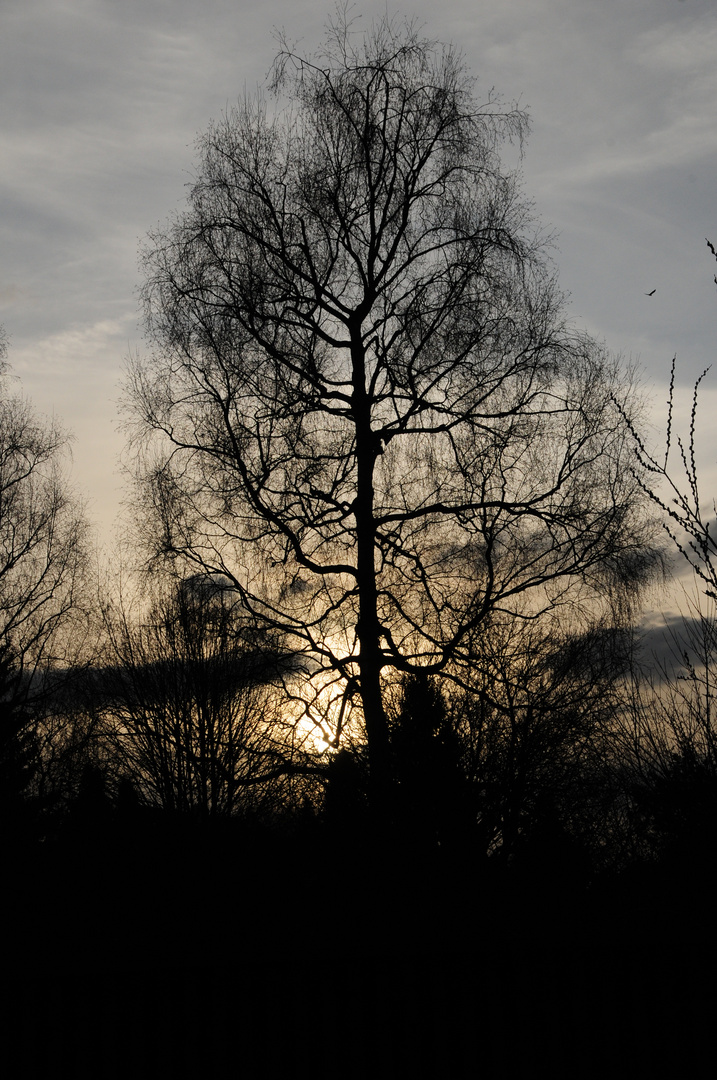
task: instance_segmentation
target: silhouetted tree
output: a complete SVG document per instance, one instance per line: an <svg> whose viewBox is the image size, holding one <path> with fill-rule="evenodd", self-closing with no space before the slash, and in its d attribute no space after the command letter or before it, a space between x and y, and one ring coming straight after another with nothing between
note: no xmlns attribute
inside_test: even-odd
<svg viewBox="0 0 717 1080"><path fill-rule="evenodd" d="M482 850L505 861L537 860L539 848L548 861L559 862L558 851L592 850L596 855L606 843L606 819L615 795L610 783L615 762L614 727L624 703L623 683L629 672L631 633L613 625L583 628L555 619L545 622L503 614L486 622L474 640L475 658L470 680L463 691L452 694L451 720L462 747L462 769L471 786L472 807Z"/></svg>
<svg viewBox="0 0 717 1080"><path fill-rule="evenodd" d="M325 787L322 810L322 819L332 835L342 846L358 842L360 835L365 829L368 818L368 779L365 756L360 749L343 747L330 758L324 773L324 783Z"/></svg>
<svg viewBox="0 0 717 1080"><path fill-rule="evenodd" d="M113 808L107 789L107 783L103 770L96 765L87 764L82 771L76 795L71 804L70 828L75 837L86 843L99 845L108 843Z"/></svg>
<svg viewBox="0 0 717 1080"><path fill-rule="evenodd" d="M674 432L674 408L676 356L672 362L668 401L668 410L664 457L657 457L650 451L638 432L632 429L637 467L635 474L643 490L664 515L664 526L677 550L686 560L697 577L706 596L717 602L717 503L713 497L705 506L700 494L696 460L696 432L699 388L710 368L705 369L694 384L688 436L684 438ZM708 239L706 244L717 260L717 252ZM679 459L675 471L670 457Z"/></svg>
<svg viewBox="0 0 717 1080"><path fill-rule="evenodd" d="M38 749L30 716L24 706L24 695L21 690L20 679L7 643L1 643L0 648L0 834L5 845L15 846L28 840L32 814L29 805L30 787L38 768Z"/></svg>
<svg viewBox="0 0 717 1080"><path fill-rule="evenodd" d="M149 542L155 553L229 578L249 611L291 637L313 659L320 714L335 742L352 714L366 733L375 795L391 783L391 738L384 696L386 671L437 673L469 660L469 638L492 613L524 596L536 610L575 600L599 604L608 589L645 578L649 535L639 484L627 466L627 426L635 396L618 363L567 321L546 252L514 174L501 166L498 148L527 132L526 116L489 93L481 100L459 54L385 18L359 36L339 17L315 57L298 55L285 44L275 62L272 86L277 102L246 98L200 140L200 162L188 209L152 237L145 253L145 308L150 357L131 365L128 391Z"/></svg>
<svg viewBox="0 0 717 1080"><path fill-rule="evenodd" d="M468 780L463 771L462 750L458 733L453 726L441 688L434 677L418 672L407 677L401 687L400 708L391 725L391 742L397 786L393 808L398 828L404 839L425 848L448 847L467 838L472 823Z"/></svg>
<svg viewBox="0 0 717 1080"><path fill-rule="evenodd" d="M75 615L83 613L85 574L87 563L87 526L81 506L71 490L63 466L70 440L56 422L46 422L35 414L29 402L19 394L11 392L9 375L3 364L0 370L0 641L7 642L24 677L59 660L66 661L71 635L63 632ZM0 358L5 353L0 342Z"/></svg>
<svg viewBox="0 0 717 1080"><path fill-rule="evenodd" d="M663 655L638 656L631 672L628 697L615 731L620 780L624 794L622 799L625 842L634 863L646 863L668 856L674 865L679 846L694 855L701 844L705 852L717 841L717 818L709 805L717 805L717 727L714 705L717 629L713 601L698 592L696 597L686 593L684 612L665 621Z"/></svg>
<svg viewBox="0 0 717 1080"><path fill-rule="evenodd" d="M69 438L55 421L44 421L25 398L13 388L11 376L4 363L5 341L0 335L0 682L0 701L4 796L16 803L21 791L45 806L44 780L49 748L55 730L57 691L85 646L88 622L87 581L88 546L87 527L81 504L72 491L65 469Z"/></svg>
<svg viewBox="0 0 717 1080"><path fill-rule="evenodd" d="M203 817L246 813L266 803L276 812L302 795L292 791L292 777L311 774L308 754L302 750L293 727L283 721L277 706L276 685L291 668L293 659L267 633L252 632L238 615L234 594L214 580L196 577L178 584L170 580L156 587L154 598L143 611L132 611L120 603L104 607L108 641L107 664L96 674L97 707L103 712L111 730L108 755L118 778L130 779L145 801L172 812L193 813Z"/></svg>
<svg viewBox="0 0 717 1080"><path fill-rule="evenodd" d="M664 516L663 523L677 553L691 567L696 587L695 596L686 591L681 620L673 620L665 630L669 655L647 671L637 666L633 673L633 698L624 719L624 763L636 815L631 822L637 845L648 858L670 850L672 859L678 847L694 852L698 845L712 846L717 835L714 807L717 799L717 726L713 701L717 658L717 504L714 498L703 500L697 466L697 438L699 391L709 369L704 370L693 387L688 434L682 436L674 430L676 360L672 358L664 457L651 452L639 434L633 430L638 483ZM717 252L708 239L707 245L715 259Z"/></svg>

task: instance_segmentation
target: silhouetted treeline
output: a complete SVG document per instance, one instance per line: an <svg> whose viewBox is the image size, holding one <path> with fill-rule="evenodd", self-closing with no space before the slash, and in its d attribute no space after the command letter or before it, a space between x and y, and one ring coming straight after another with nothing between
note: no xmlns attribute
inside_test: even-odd
<svg viewBox="0 0 717 1080"><path fill-rule="evenodd" d="M182 1067L227 1069L242 1061L259 1076L310 1059L317 1075L447 1075L526 1075L536 1062L565 1074L599 1075L619 1049L621 1072L697 1060L710 997L698 989L693 973L710 953L717 782L705 742L684 735L688 709L699 711L703 698L682 699L682 742L668 734L669 680L637 692L629 634L598 632L559 641L497 628L492 658L477 659L473 687L425 676L405 679L392 696L393 801L380 821L372 810L365 748L348 740L340 751L283 743L284 720L273 735L271 767L246 800L208 813L206 800L169 804L143 763L160 760L183 776L185 743L172 743L166 725L154 725L155 751L146 744L150 716L139 727L145 757L128 751L127 694L137 711L138 691L152 678L152 710L177 711L176 695L158 693L157 670L115 668L91 667L38 700L39 716L13 699L19 684L9 662L3 663L4 862L7 874L4 968L16 991L13 1009L17 1031L38 1032L30 1058L39 1076L55 1060L63 1068L98 1075L160 1075ZM245 676L222 680L225 707L252 684L252 707L271 726L278 687L292 663L258 665L255 635L244 648ZM202 684L195 657L169 681L172 691ZM240 728L265 756L261 723ZM186 698L184 724L196 716L197 701ZM213 679L223 668L214 654L205 661ZM51 996L29 1007L40 983ZM480 676L481 663L493 680L490 695ZM660 1029L680 1030L681 1048ZM46 720L56 744L42 736Z"/></svg>
<svg viewBox="0 0 717 1080"><path fill-rule="evenodd" d="M410 860L439 855L510 877L559 878L585 889L606 876L673 865L707 850L714 834L717 757L710 682L715 623L710 617L685 619L682 637L672 628L673 663L650 668L634 631L625 626L559 627L502 615L483 626L471 667L441 676L408 674L387 689L392 763L391 798L377 810L372 804L369 763L360 729L345 728L339 749L326 743L316 722L297 709L308 671L286 641L246 620L221 591L192 582L170 585L137 622L106 611L106 646L81 666L21 671L7 647L0 658L2 820L6 844L24 858L39 848L73 846L89 834L100 848L116 843L130 830L246 834L248 829L346 852L357 847L399 849Z"/></svg>
<svg viewBox="0 0 717 1080"><path fill-rule="evenodd" d="M4 657L2 729L3 820L8 838L14 821L23 820L23 850L73 837L91 824L99 844L119 834L138 818L190 828L260 828L283 834L333 837L338 847L385 839L416 855L439 850L514 872L571 875L584 884L630 866L655 866L700 843L714 824L715 759L710 719L701 715L701 698L684 699L684 683L697 695L700 673L642 680L630 666L633 644L626 633L592 631L573 640L540 640L536 632L498 627L499 655L477 661L474 687L426 676L410 676L394 688L391 727L394 793L378 821L370 803L369 769L364 744L349 737L337 752L298 725L288 700L282 713L281 687L300 679L287 652L269 643L233 639L225 654L215 637L206 656L137 656L130 661L44 677L42 694L34 699Z"/></svg>

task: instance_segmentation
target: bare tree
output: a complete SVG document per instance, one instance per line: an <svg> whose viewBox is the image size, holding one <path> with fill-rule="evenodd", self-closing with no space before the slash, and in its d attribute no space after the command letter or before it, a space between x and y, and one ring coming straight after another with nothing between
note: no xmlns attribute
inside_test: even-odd
<svg viewBox="0 0 717 1080"><path fill-rule="evenodd" d="M299 745L294 728L280 718L276 687L291 666L291 658L270 635L250 631L222 590L212 579L196 578L182 582L154 583L151 601L134 610L122 601L103 607L108 642L107 665L95 672L94 705L104 716L107 763L117 779L130 780L145 803L173 812L192 813L204 818L271 809L274 813L296 800L296 778L311 775L310 755ZM310 744L309 732L304 732L304 741Z"/></svg>
<svg viewBox="0 0 717 1080"><path fill-rule="evenodd" d="M623 762L633 795L635 820L644 812L647 822L640 839L646 852L676 843L691 852L710 835L710 844L717 828L717 725L713 700L717 659L717 504L713 496L706 499L698 472L698 412L700 388L710 369L705 369L693 385L688 430L680 434L675 423L676 360L672 358L664 454L653 451L634 427L635 475L646 496L662 514L663 526L680 558L692 571L694 592L684 588L680 615L665 619L662 657L653 657L652 666L636 664L632 675L631 698L623 717ZM708 250L717 259L716 247L707 239Z"/></svg>
<svg viewBox="0 0 717 1080"><path fill-rule="evenodd" d="M717 601L717 505L713 499L707 504L701 498L696 459L696 433L699 389L710 368L704 370L693 387L688 438L675 434L673 429L676 358L673 357L669 389L667 426L664 458L659 458L650 451L638 432L633 430L637 464L636 474L645 494L664 514L663 524L676 549L690 566L704 593L711 601ZM677 471L673 470L671 458L679 457Z"/></svg>
<svg viewBox="0 0 717 1080"><path fill-rule="evenodd" d="M614 728L624 704L623 680L629 671L631 631L608 620L585 629L581 622L561 619L530 620L500 613L485 621L479 632L469 694L459 690L451 695L451 721L462 749L462 769L472 789L474 812L485 851L509 860L537 841L561 838L597 850L604 841L603 818L613 796L608 784L615 761Z"/></svg>
<svg viewBox="0 0 717 1080"><path fill-rule="evenodd" d="M390 783L390 736L383 696L386 672L456 670L470 659L469 638L490 614L528 596L532 612L573 601L596 603L645 577L648 532L639 484L627 467L629 439L624 417L633 415L634 393L618 363L566 321L553 272L514 173L500 166L500 145L524 138L527 117L490 93L482 99L455 49L422 39L412 27L384 19L362 36L341 21L330 25L321 51L305 58L284 44L274 66L273 98L246 98L200 140L200 163L187 210L151 238L145 253L145 312L150 355L131 364L127 399L134 424L137 474L150 515L147 537L157 553L228 577L249 610L284 632L312 657L326 732L336 745L351 714L365 728L375 790Z"/></svg>
<svg viewBox="0 0 717 1080"><path fill-rule="evenodd" d="M697 467L697 452L696 435L699 389L710 368L705 369L696 381L693 390L688 435L684 437L674 431L676 357L672 358L664 457L654 455L638 432L632 427L637 465L635 474L645 494L664 514L664 526L675 547L692 569L704 594L712 601L717 601L717 504L714 497L705 502L701 496ZM717 260L717 251L710 241L705 240L710 251Z"/></svg>
<svg viewBox="0 0 717 1080"><path fill-rule="evenodd" d="M0 374L0 639L11 648L19 665L29 675L40 666L66 659L67 636L60 632L83 607L87 560L87 527L82 507L69 486L65 468L69 439L57 422L47 422L37 416L29 402L18 393L12 393L9 373L4 368Z"/></svg>
<svg viewBox="0 0 717 1080"><path fill-rule="evenodd" d="M88 529L81 503L73 493L66 472L69 438L56 422L41 419L22 395L14 390L7 367L0 366L0 655L4 672L0 694L0 710L3 714L3 768L23 746L22 758L30 745L33 749L33 780L35 787L42 788L43 767L54 753L58 730L66 727L65 720L55 715L58 685L75 663L86 640L89 610L87 600ZM0 356L4 356L4 338L0 342Z"/></svg>

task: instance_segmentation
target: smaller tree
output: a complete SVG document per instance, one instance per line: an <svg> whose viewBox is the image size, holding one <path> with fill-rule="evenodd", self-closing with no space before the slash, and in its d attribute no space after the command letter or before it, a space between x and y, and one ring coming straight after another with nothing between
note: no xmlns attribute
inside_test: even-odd
<svg viewBox="0 0 717 1080"><path fill-rule="evenodd" d="M567 852L601 846L604 838L595 834L597 823L602 820L602 800L610 768L612 732L622 702L621 679L626 672L629 653L629 630L601 623L588 628L562 626L558 619L540 620L504 615L494 617L473 640L475 660L470 683L463 692L451 695L451 719L461 745L463 773L470 785L473 812L480 843L486 853L508 860L541 854L549 860L560 848L559 862Z"/></svg>
<svg viewBox="0 0 717 1080"><path fill-rule="evenodd" d="M88 556L88 529L82 506L70 488L65 468L70 438L56 422L43 422L26 399L11 391L8 370L0 367L0 640L12 649L17 667L27 677L40 668L67 661L73 635L63 632L77 616L86 614L84 589Z"/></svg>
<svg viewBox="0 0 717 1080"><path fill-rule="evenodd" d="M5 340L0 333L0 696L3 790L12 802L31 785L34 796L42 793L46 764L56 750L56 711L61 686L77 669L77 660L86 642L89 613L87 590L88 528L81 503L72 491L66 469L70 438L56 422L41 419L22 395L14 391L4 359Z"/></svg>
<svg viewBox="0 0 717 1080"><path fill-rule="evenodd" d="M399 707L391 724L391 741L397 785L395 795L396 823L405 841L423 848L449 847L464 841L470 820L470 807L467 778L462 768L462 746L448 709L447 700L437 679L425 673L419 672L404 678L401 688Z"/></svg>
<svg viewBox="0 0 717 1080"><path fill-rule="evenodd" d="M123 605L107 605L104 610L108 644L108 662L100 676L101 706L111 730L112 753L120 775L132 781L145 800L172 812L195 813L204 818L278 808L293 797L292 778L312 772L292 724L289 739L280 714L276 687L292 662L276 640L249 627L239 617L226 589L214 579L196 577L177 584L156 587L154 598L143 616L135 620Z"/></svg>
<svg viewBox="0 0 717 1080"><path fill-rule="evenodd" d="M0 833L6 843L26 839L26 828L30 822L27 798L28 789L36 773L38 765L38 752L37 743L22 701L24 695L18 694L19 680L7 643L1 643L0 648Z"/></svg>
<svg viewBox="0 0 717 1080"><path fill-rule="evenodd" d="M673 857L679 848L696 854L698 846L712 844L717 826L717 729L713 705L717 643L717 501L703 501L697 466L697 419L700 388L710 368L704 370L693 387L689 426L686 437L676 434L674 421L676 358L672 360L664 457L651 452L637 433L633 433L640 485L664 516L664 527L676 551L693 572L697 596L687 595L680 619L669 622L666 629L669 657L649 672L634 671L632 706L625 718L630 730L625 743L625 759L630 778L634 820L644 855ZM716 259L717 249L707 240L709 250Z"/></svg>
<svg viewBox="0 0 717 1080"><path fill-rule="evenodd" d="M659 458L648 450L644 441L626 417L633 436L638 467L633 474L648 498L665 514L664 526L678 552L683 556L696 576L704 593L712 600L717 601L717 503L714 498L707 505L701 500L696 461L696 432L699 389L709 370L705 369L694 384L688 439L674 433L674 409L676 358L673 356L668 399L668 410L664 458ZM679 459L678 471L673 470L671 460L676 454ZM708 247L717 260L717 251L708 239Z"/></svg>

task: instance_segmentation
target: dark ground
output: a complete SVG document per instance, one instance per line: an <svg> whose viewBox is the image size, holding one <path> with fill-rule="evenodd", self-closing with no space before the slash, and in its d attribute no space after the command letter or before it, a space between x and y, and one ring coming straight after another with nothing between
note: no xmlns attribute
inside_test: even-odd
<svg viewBox="0 0 717 1080"><path fill-rule="evenodd" d="M560 875L496 873L458 856L408 854L394 847L335 853L325 836L245 832L208 836L143 825L115 837L66 836L7 857L3 943L5 1054L8 1077L316 1077L359 1078L713 1076L715 1020L715 891L708 871L657 867L579 886Z"/></svg>

